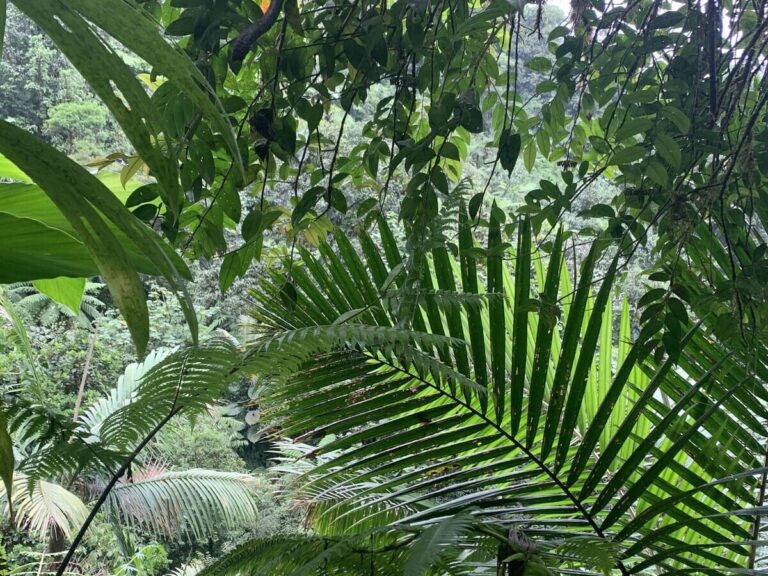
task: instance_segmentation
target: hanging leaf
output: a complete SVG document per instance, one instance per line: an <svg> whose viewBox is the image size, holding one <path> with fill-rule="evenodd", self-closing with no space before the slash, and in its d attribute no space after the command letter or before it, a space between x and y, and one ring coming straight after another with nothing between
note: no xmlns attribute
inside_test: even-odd
<svg viewBox="0 0 768 576"><path fill-rule="evenodd" d="M185 293L181 273L188 272L173 254L146 225L134 217L103 183L66 156L22 130L4 121L0 121L0 152L31 177L49 197L67 221L78 241L84 245L107 284L121 313L126 321L138 351L143 354L148 338L148 315L143 286L136 269L132 264L124 246L108 223L120 230L157 268L181 296L180 301L194 339L197 339L197 322L189 298Z"/></svg>
<svg viewBox="0 0 768 576"><path fill-rule="evenodd" d="M678 170L681 168L681 151L679 146L673 138L666 134L659 134L656 138L655 145L658 153L662 158L668 162L673 169Z"/></svg>
<svg viewBox="0 0 768 576"><path fill-rule="evenodd" d="M56 302L68 308L77 315L80 311L81 302L85 291L86 282L86 278L78 278L56 277L58 278L33 280L33 284L38 291L46 295Z"/></svg>
<svg viewBox="0 0 768 576"><path fill-rule="evenodd" d="M514 169L521 150L521 136L517 133L512 134L510 129L508 128L502 132L499 145L499 158L501 165L510 175Z"/></svg>

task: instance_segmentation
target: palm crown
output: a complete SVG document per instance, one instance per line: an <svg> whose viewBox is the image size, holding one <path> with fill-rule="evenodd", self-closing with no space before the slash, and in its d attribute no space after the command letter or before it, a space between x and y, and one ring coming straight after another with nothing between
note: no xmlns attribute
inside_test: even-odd
<svg viewBox="0 0 768 576"><path fill-rule="evenodd" d="M676 346L656 341L643 332L633 342L631 317L626 302L613 312L617 258L602 279L594 273L602 248L596 241L576 274L566 266L564 233L558 232L548 257L533 247L530 230L523 223L515 250L501 243L501 220L492 212L485 247L474 237L462 208L453 254L444 244L430 249L416 289L408 284L401 253L385 222L379 222L380 252L369 233L359 234L359 251L341 233L315 255L305 251L290 270L290 287L278 269L254 291L254 317L260 329L245 364L263 375L293 357L289 370L270 372L275 383L261 400L262 412L289 439L284 467L296 473L298 495L308 504L315 536L247 544L208 568L205 574L298 574L320 567L330 573L412 573L523 573L568 572L580 565L629 575L642 572L718 574L756 566L765 479L765 390L743 356L723 350L704 323L692 323L685 312L667 321L680 336ZM392 311L412 310L407 320Z"/></svg>

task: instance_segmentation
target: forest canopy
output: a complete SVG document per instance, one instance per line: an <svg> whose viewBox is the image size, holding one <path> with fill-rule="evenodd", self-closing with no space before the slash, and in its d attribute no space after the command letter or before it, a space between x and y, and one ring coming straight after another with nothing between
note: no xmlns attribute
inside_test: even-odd
<svg viewBox="0 0 768 576"><path fill-rule="evenodd" d="M0 529L0 573L171 574L494 574L759 574L764 573L768 474L768 1L574 0L568 5L500 0L0 0Z"/></svg>

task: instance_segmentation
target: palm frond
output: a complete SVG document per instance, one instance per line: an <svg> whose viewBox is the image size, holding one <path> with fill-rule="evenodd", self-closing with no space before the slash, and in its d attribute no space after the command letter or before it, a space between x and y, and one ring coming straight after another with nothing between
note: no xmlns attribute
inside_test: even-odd
<svg viewBox="0 0 768 576"><path fill-rule="evenodd" d="M137 481L120 483L110 492L107 503L107 509L119 517L124 524L132 529L148 531L154 535L170 539L181 538L200 540L230 530L245 528L256 520L258 513L253 494L255 480L249 475L208 470L194 469L183 471L162 473L145 477Z"/></svg>
<svg viewBox="0 0 768 576"><path fill-rule="evenodd" d="M132 401L111 412L100 422L99 435L101 442L107 446L117 448L132 446L147 434L165 418L183 410L190 411L201 410L225 392L227 386L239 368L240 355L234 342L228 338L213 338L201 345L180 350L167 356L144 372L133 394Z"/></svg>
<svg viewBox="0 0 768 576"><path fill-rule="evenodd" d="M329 575L348 576L363 576L371 573L372 567L375 573L384 576L401 576L404 556L402 548L380 550L378 541L373 541L366 535L357 535L348 538L297 535L278 537L247 542L202 570L199 576L230 576L238 574L253 576L294 576L316 574L319 570Z"/></svg>
<svg viewBox="0 0 768 576"><path fill-rule="evenodd" d="M472 518L470 514L465 513L448 517L430 526L418 535L410 547L403 569L404 576L420 576L428 572L438 561L448 548L455 548L457 540L472 528Z"/></svg>
<svg viewBox="0 0 768 576"><path fill-rule="evenodd" d="M440 291L440 297L418 301L408 326L381 298L404 278L400 268L404 258L383 220L380 225L381 250L363 233L357 250L343 237L335 238L337 249L322 244L317 255L304 251L292 271L297 300L279 298L285 278L277 270L254 292L255 316L271 340L252 347L253 368L262 370L287 356L295 358L289 374L266 371L278 382L261 401L263 417L275 421L284 435L306 442L331 434L336 437L301 456L310 464L298 477L298 489L324 512L312 518L326 536L350 536L333 527L383 527L395 521L380 510L408 511L397 520L427 525L475 506L477 518L521 530L536 540L567 541L575 537L595 538L624 548L613 567L625 575L644 565L667 571L743 569L757 544L752 536L766 437L761 421L768 419L763 381L741 355L728 353L711 335L707 324L683 321L678 354L668 355L652 341L632 341L629 307L622 303L617 329L612 321L617 260L613 258L603 279L596 279L594 271L604 255L603 244L594 245L572 287L562 256L565 234L558 233L548 267L545 255L535 250L524 222L515 254L503 244L492 215L487 248L483 251L464 225L469 219L461 209L457 260L441 247L430 249L420 288ZM415 336L398 335L397 345L385 343L392 328ZM446 305L450 292L471 306ZM381 338L351 338L380 330ZM567 572L572 563L564 559L555 569Z"/></svg>
<svg viewBox="0 0 768 576"><path fill-rule="evenodd" d="M62 532L68 539L82 525L88 513L87 508L80 498L59 484L40 480L34 481L25 474L17 471L14 476L12 499L16 520L19 526L39 534L46 534L49 529L54 527ZM0 499L5 499L6 495L4 486L0 485Z"/></svg>
<svg viewBox="0 0 768 576"><path fill-rule="evenodd" d="M91 441L98 441L100 428L104 421L120 409L132 403L136 398L138 389L143 378L150 370L171 354L173 350L160 348L150 351L141 362L129 364L119 377L116 386L109 391L106 396L84 410L79 419L79 423L83 433L89 435Z"/></svg>

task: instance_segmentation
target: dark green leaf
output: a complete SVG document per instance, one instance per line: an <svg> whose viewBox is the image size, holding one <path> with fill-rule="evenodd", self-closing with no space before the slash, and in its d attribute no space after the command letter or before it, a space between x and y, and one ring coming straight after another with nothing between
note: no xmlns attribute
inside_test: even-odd
<svg viewBox="0 0 768 576"><path fill-rule="evenodd" d="M521 150L521 136L517 133L512 134L510 129L506 128L501 135L499 145L499 158L502 168L506 170L511 175L513 171Z"/></svg>
<svg viewBox="0 0 768 576"><path fill-rule="evenodd" d="M661 14L652 19L649 24L649 29L652 30L675 27L685 20L685 16L679 12L673 11L669 11Z"/></svg>

